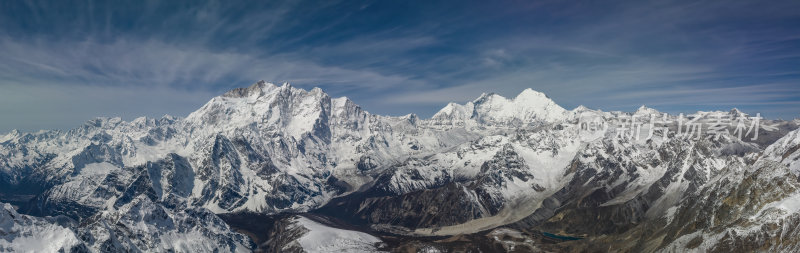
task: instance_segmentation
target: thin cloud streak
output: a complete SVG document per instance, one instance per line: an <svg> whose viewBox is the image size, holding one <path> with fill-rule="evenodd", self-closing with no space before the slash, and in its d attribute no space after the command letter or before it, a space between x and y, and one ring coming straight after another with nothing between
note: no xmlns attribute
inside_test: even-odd
<svg viewBox="0 0 800 253"><path fill-rule="evenodd" d="M291 83L304 89L318 86L334 96L348 96L373 113L396 115L416 113L426 118L450 101L466 102L486 91L512 97L525 88L540 90L568 109L582 104L594 108L634 108L642 104L658 104L666 112L738 102L778 112L777 116L796 115L784 111L800 98L794 87L800 82L800 49L796 44L800 30L795 24L800 12L800 3L786 0L763 4L750 1L702 2L693 1L595 2L538 1L534 3L510 3L466 2L459 6L437 2L415 3L377 1L308 3L289 1L241 4L224 1L150 1L123 3L80 2L76 3L32 1L0 5L0 42L0 90L40 93L42 89L65 90L104 90L137 94L149 90L187 96L186 103L194 106L210 96L260 80ZM63 107L69 98L35 102L18 100L3 105L14 108ZM184 114L191 110L166 107L140 109L138 115ZM11 114L9 108L0 108L11 121L45 122L47 118ZM83 113L74 112L69 124L41 124L38 128L68 127L86 119ZM74 92L75 100L90 101L94 97ZM86 105L87 114L101 115L105 112ZM169 99L168 94L152 94L153 99ZM698 99L715 91L713 99Z"/></svg>

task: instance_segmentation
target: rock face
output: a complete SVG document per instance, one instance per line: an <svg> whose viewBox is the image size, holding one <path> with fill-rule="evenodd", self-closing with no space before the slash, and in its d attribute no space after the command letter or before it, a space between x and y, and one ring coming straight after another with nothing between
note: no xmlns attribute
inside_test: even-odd
<svg viewBox="0 0 800 253"><path fill-rule="evenodd" d="M216 214L253 213L271 215L308 212L339 218L365 231L379 231L400 236L450 236L468 233L487 241L486 230L516 239L485 244L510 250L517 241L522 248L545 250L578 250L605 244L608 250L657 251L750 249L755 250L794 250L798 211L797 178L800 174L798 121L761 120L759 125L742 112L699 112L690 119L644 107L632 113L595 111L581 106L568 112L543 94L529 89L511 99L489 93L465 104L450 103L428 120L412 115L391 117L369 114L347 98L332 98L317 88L308 91L261 81L247 88L236 89L214 98L187 117L139 118L127 123L118 118L98 118L70 131L13 132L0 136L0 200L15 204L19 211L7 206L8 220L31 228L33 232L3 228L9 250L17 239L56 230L65 241L55 246L67 250L112 251L247 251L262 247L225 224ZM301 243L293 244L302 229L276 229L271 249L310 250ZM540 232L582 239L549 246L536 243L553 240ZM715 134L698 133L697 123L715 128ZM283 225L302 223L309 227L303 220L291 220ZM759 138L753 140L753 129L759 130Z"/></svg>
<svg viewBox="0 0 800 253"><path fill-rule="evenodd" d="M658 214L631 222L627 222L622 230L616 225L616 231L585 233L589 239L567 243L571 250L584 250L597 247L615 251L651 251L748 252L757 251L780 252L793 252L798 250L798 243L796 239L800 206L797 158L800 154L794 146L800 141L797 136L800 131L795 130L762 151L743 157L729 157L720 162L714 162L718 170L700 171L703 163L693 163L677 180L690 181L685 190L681 191L682 197L673 199L674 203L661 213L654 212L659 205L643 205L651 207L645 213ZM539 227L557 224L570 225L561 221L567 212L575 212L576 208L570 208L550 217L559 217L558 221L552 218ZM533 228L528 224L517 224L521 228ZM592 236L598 234L613 235L602 238ZM697 161L707 161L714 158L705 158ZM614 228L613 224L602 224Z"/></svg>
<svg viewBox="0 0 800 253"><path fill-rule="evenodd" d="M191 207L173 207L168 204L154 202L144 195L140 195L127 204L120 206L116 211L105 211L83 220L77 228L79 236L92 250L105 252L148 251L210 252L246 252L253 248L251 241L243 235L232 232L224 221L206 209Z"/></svg>

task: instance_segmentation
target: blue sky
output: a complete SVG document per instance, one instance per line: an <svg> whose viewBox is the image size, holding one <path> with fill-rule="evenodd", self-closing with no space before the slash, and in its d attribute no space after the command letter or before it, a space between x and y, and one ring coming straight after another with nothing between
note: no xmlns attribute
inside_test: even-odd
<svg viewBox="0 0 800 253"><path fill-rule="evenodd" d="M582 104L595 109L632 111L644 104L669 113L736 108L774 118L796 118L800 116L800 1L728 1L295 1L258 3L233 1L0 1L0 131L73 128L96 116L120 116L127 120L140 116L160 117L165 114L185 116L213 97L233 88L247 86L258 80L289 83L304 88L320 87L333 96L347 96L372 113L395 115L415 113L427 118L449 102L466 102L488 91L512 97L527 87L544 92L568 110Z"/></svg>

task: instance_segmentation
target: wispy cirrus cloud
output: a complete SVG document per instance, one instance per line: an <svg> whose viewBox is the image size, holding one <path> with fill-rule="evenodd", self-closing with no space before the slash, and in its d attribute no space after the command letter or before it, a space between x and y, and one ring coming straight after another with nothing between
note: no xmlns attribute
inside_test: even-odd
<svg viewBox="0 0 800 253"><path fill-rule="evenodd" d="M374 113L431 115L448 101L465 102L486 91L512 96L526 87L541 90L568 109L581 104L595 108L631 110L644 103L672 112L730 105L775 113L769 116L789 117L800 110L793 101L800 100L800 58L798 16L800 4L793 1L774 1L767 5L750 1L698 1L578 2L551 1L494 3L475 1L454 5L444 2L414 3L364 0L311 3L300 1L276 1L253 3L221 1L190 1L84 2L32 1L0 3L0 100L0 117L10 119L0 123L0 133L11 129L68 128L94 116L118 114L129 119L136 116L185 115L211 97L232 88L246 86L258 80L289 82L304 88L319 86L336 97L346 95ZM147 97L149 105L138 105L135 97Z"/></svg>

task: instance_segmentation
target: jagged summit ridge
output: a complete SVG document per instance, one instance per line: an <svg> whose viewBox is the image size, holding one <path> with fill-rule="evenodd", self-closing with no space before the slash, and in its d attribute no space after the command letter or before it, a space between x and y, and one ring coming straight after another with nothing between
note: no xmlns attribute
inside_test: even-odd
<svg viewBox="0 0 800 253"><path fill-rule="evenodd" d="M234 130L249 126L260 128L267 128L275 130L286 129L289 135L299 139L301 135L310 131L318 124L324 124L330 114L331 98L318 88L308 91L296 88L287 83L279 86L261 81L249 87L235 89L221 96L215 97L202 107L188 116L187 121L199 126L205 125L221 132Z"/></svg>
<svg viewBox="0 0 800 253"><path fill-rule="evenodd" d="M222 95L224 97L246 97L255 94L259 95L263 94L264 90L274 90L277 86L272 83L268 83L263 80L261 80L252 85L248 87L242 87L233 89L227 92Z"/></svg>
<svg viewBox="0 0 800 253"><path fill-rule="evenodd" d="M541 120L550 122L562 119L567 111L543 93L527 88L513 98L506 98L494 93L485 93L474 100L465 104L449 103L431 118L434 119L450 118L467 120L472 119L481 121L502 120ZM358 106L346 97L336 98L331 98L317 86L309 91L293 87L288 82L280 86L262 80L246 88L237 88L213 99L205 106L188 117L195 118L204 111L204 108L213 106L213 102L227 98L239 99L248 98L250 103L254 103L260 100L270 100L277 93L289 93L304 96L308 94L315 94L329 97L334 110L346 106Z"/></svg>

